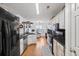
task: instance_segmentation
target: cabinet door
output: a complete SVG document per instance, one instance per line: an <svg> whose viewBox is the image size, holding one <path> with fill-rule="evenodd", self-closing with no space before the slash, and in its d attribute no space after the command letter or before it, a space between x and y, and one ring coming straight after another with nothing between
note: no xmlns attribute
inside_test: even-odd
<svg viewBox="0 0 79 59"><path fill-rule="evenodd" d="M60 29L64 29L65 27L65 9L64 9L60 12L59 17L59 27Z"/></svg>
<svg viewBox="0 0 79 59"><path fill-rule="evenodd" d="M2 36L1 29L1 25L2 23L0 19L0 55L2 51Z"/></svg>
<svg viewBox="0 0 79 59"><path fill-rule="evenodd" d="M36 35L30 35L28 36L27 37L27 43L28 45L34 43L36 43Z"/></svg>
<svg viewBox="0 0 79 59"><path fill-rule="evenodd" d="M53 39L53 52L56 57L57 54L57 50L56 41L57 40Z"/></svg>
<svg viewBox="0 0 79 59"><path fill-rule="evenodd" d="M64 46L62 45L57 41L56 42L56 56L64 56Z"/></svg>
<svg viewBox="0 0 79 59"><path fill-rule="evenodd" d="M20 41L20 55L23 53L24 49L24 45L23 38L21 38Z"/></svg>
<svg viewBox="0 0 79 59"><path fill-rule="evenodd" d="M55 18L55 23L59 23L59 14L57 14Z"/></svg>
<svg viewBox="0 0 79 59"><path fill-rule="evenodd" d="M58 42L59 50L59 56L64 56L64 46L59 43Z"/></svg>

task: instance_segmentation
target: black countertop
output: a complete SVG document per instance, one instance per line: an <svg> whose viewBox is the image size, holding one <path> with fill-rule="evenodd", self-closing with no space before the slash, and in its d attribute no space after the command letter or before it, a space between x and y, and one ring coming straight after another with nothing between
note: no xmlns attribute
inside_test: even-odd
<svg viewBox="0 0 79 59"><path fill-rule="evenodd" d="M53 38L63 46L65 47L65 38L54 37L56 38Z"/></svg>
<svg viewBox="0 0 79 59"><path fill-rule="evenodd" d="M61 45L65 46L65 30L63 29L59 29L58 31L64 34L60 35L55 33L57 32L52 32L52 30L48 30L48 32L49 36L53 37L52 41L54 39L60 43Z"/></svg>

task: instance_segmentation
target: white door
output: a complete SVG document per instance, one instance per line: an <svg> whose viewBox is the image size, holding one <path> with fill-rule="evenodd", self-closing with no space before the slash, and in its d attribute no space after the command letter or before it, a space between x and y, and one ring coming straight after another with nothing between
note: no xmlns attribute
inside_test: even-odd
<svg viewBox="0 0 79 59"><path fill-rule="evenodd" d="M77 56L78 55L79 57L79 4L73 3L74 4L69 3L71 4L68 3L66 4L65 5L65 25L66 33L65 31L66 35L65 46L65 55L72 55L73 57L73 55Z"/></svg>
<svg viewBox="0 0 79 59"><path fill-rule="evenodd" d="M71 38L70 45L71 45L70 49L71 55L73 55L77 56L78 55L79 57L79 4L75 3L73 4L71 4Z"/></svg>

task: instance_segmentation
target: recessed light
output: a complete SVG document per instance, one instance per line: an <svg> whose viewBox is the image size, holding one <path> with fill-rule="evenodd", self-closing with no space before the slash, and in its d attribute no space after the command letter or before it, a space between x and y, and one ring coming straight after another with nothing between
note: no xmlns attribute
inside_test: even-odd
<svg viewBox="0 0 79 59"><path fill-rule="evenodd" d="M38 16L39 14L39 4L37 3L35 4L36 8L36 12Z"/></svg>

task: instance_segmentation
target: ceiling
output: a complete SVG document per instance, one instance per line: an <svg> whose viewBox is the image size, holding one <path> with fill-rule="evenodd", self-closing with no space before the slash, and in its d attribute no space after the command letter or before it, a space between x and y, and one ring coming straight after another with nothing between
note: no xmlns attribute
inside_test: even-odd
<svg viewBox="0 0 79 59"><path fill-rule="evenodd" d="M3 5L4 5L11 9L11 11L17 14L19 14L23 17L27 19L37 18L44 19L50 19L50 18L55 16L57 13L61 11L65 4L63 3L39 3L39 15L37 15L36 10L36 8L35 3L3 3Z"/></svg>

